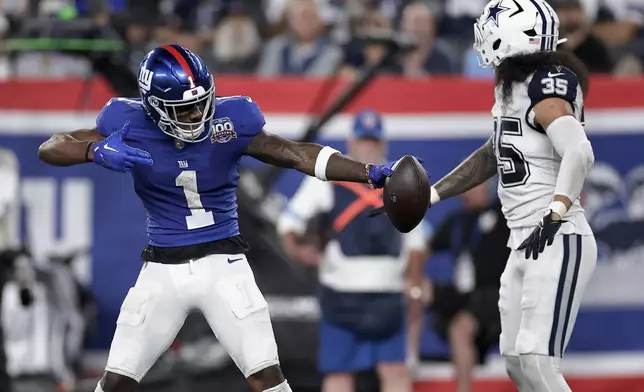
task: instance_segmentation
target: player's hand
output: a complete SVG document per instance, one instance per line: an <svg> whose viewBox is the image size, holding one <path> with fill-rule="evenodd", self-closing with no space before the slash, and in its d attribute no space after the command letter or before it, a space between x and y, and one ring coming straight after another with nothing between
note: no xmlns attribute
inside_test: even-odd
<svg viewBox="0 0 644 392"><path fill-rule="evenodd" d="M375 189L384 187L385 182L387 177L391 176L396 165L401 159L382 165L371 165L369 172L369 178ZM367 216L370 218L376 217L386 212L384 206L382 206L377 208L371 209ZM423 163L423 159L419 157L414 157L421 163ZM429 174L426 170L428 176L429 178Z"/></svg>
<svg viewBox="0 0 644 392"><path fill-rule="evenodd" d="M315 267L319 266L322 258L322 255L319 249L315 246L311 244L302 244L298 246L297 257L296 255L297 260L304 264L308 266Z"/></svg>
<svg viewBox="0 0 644 392"><path fill-rule="evenodd" d="M123 173L131 170L135 164L148 165L152 165L153 161L149 153L140 149L133 148L124 143L124 139L130 128L130 124L128 120L120 130L112 134L107 138L95 143L92 148L93 156L93 162L101 166L114 171Z"/></svg>
<svg viewBox="0 0 644 392"><path fill-rule="evenodd" d="M383 188L385 184L386 179L391 176L396 165L401 159L389 162L385 164L375 165L373 164L369 165L368 176L370 183L373 187L375 189ZM421 163L423 162L422 158L416 157L417 160Z"/></svg>
<svg viewBox="0 0 644 392"><path fill-rule="evenodd" d="M553 219L553 214L550 210L544 217L537 227L533 231L527 239L523 241L517 250L525 250L525 258L529 259L531 254L534 260L537 260L539 254L542 253L547 243L548 246L552 245L555 236L564 221L560 219Z"/></svg>

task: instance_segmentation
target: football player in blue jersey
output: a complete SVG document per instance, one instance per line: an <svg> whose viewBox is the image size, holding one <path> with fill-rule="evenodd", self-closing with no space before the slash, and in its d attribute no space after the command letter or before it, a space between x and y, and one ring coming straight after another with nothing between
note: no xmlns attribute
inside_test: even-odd
<svg viewBox="0 0 644 392"><path fill-rule="evenodd" d="M155 49L145 56L140 66L138 81L141 98L113 98L102 109L93 128L57 134L39 147L39 158L45 162L57 166L67 166L91 162L116 172L129 172L133 179L134 187L147 212L149 244L142 254L144 264L134 287L130 289L122 305L105 372L94 392L132 392L160 356L171 344L190 310L196 309L202 312L221 343L226 349L255 392L286 392L291 390L280 369L276 345L266 302L258 288L244 253L250 248L239 233L236 194L241 156L247 155L269 164L294 169L324 181L331 180L368 183L377 188L382 187L394 164L375 165L356 162L331 148L311 143L292 142L264 131L264 117L258 105L248 96L215 97L214 81L203 60L188 50L177 45L165 45Z"/></svg>

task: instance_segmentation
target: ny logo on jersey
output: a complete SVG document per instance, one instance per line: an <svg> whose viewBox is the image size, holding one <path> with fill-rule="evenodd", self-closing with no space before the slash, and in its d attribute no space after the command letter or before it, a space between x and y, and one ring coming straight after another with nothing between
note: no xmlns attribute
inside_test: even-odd
<svg viewBox="0 0 644 392"><path fill-rule="evenodd" d="M213 120L213 132L211 138L211 143L225 143L237 137L232 121L227 117L217 119Z"/></svg>
<svg viewBox="0 0 644 392"><path fill-rule="evenodd" d="M178 164L180 168L188 168L188 161L186 160L181 160L177 162L179 163Z"/></svg>
<svg viewBox="0 0 644 392"><path fill-rule="evenodd" d="M153 77L154 73L148 69L142 68L139 77L138 82L139 80L139 87L146 92L150 91Z"/></svg>

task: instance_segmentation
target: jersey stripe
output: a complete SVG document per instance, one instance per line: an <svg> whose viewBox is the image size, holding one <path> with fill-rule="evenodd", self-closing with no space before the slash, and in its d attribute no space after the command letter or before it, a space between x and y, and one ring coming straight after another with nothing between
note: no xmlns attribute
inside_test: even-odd
<svg viewBox="0 0 644 392"><path fill-rule="evenodd" d="M177 60L184 71L187 77L194 81L194 76L190 67L188 63L184 57L177 49L170 45L165 45L161 47L161 48L167 51Z"/></svg>
<svg viewBox="0 0 644 392"><path fill-rule="evenodd" d="M546 39L544 36L548 35L547 34L547 22L546 15L541 7L538 2L538 0L530 0L538 11L541 17L542 21L542 29L541 50L545 52L546 44Z"/></svg>

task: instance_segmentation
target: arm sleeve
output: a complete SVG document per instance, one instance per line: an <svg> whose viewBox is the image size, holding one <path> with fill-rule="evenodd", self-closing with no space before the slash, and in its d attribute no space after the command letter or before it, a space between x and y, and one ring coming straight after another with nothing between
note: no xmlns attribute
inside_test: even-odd
<svg viewBox="0 0 644 392"><path fill-rule="evenodd" d="M542 126L535 121L535 116L534 107L542 101L551 98L557 98L562 99L570 103L575 111L582 110L579 106L578 101L582 94L577 76L567 68L558 66L550 66L535 73L528 85L528 93L531 103L526 115L526 121L529 126L540 133L546 133Z"/></svg>
<svg viewBox="0 0 644 392"><path fill-rule="evenodd" d="M280 235L284 235L288 232L294 232L301 234L305 233L307 221L317 214L323 212L327 212L331 210L333 206L332 183L323 182L313 177L305 177L300 187L289 202L286 208L278 220L277 226L277 230Z"/></svg>
<svg viewBox="0 0 644 392"><path fill-rule="evenodd" d="M555 194L565 196L573 202L579 198L586 177L594 163L594 154L590 143L587 138L583 127L579 121L571 116L562 116L551 123L547 130L547 134L552 143L554 148L562 158L555 188Z"/></svg>

